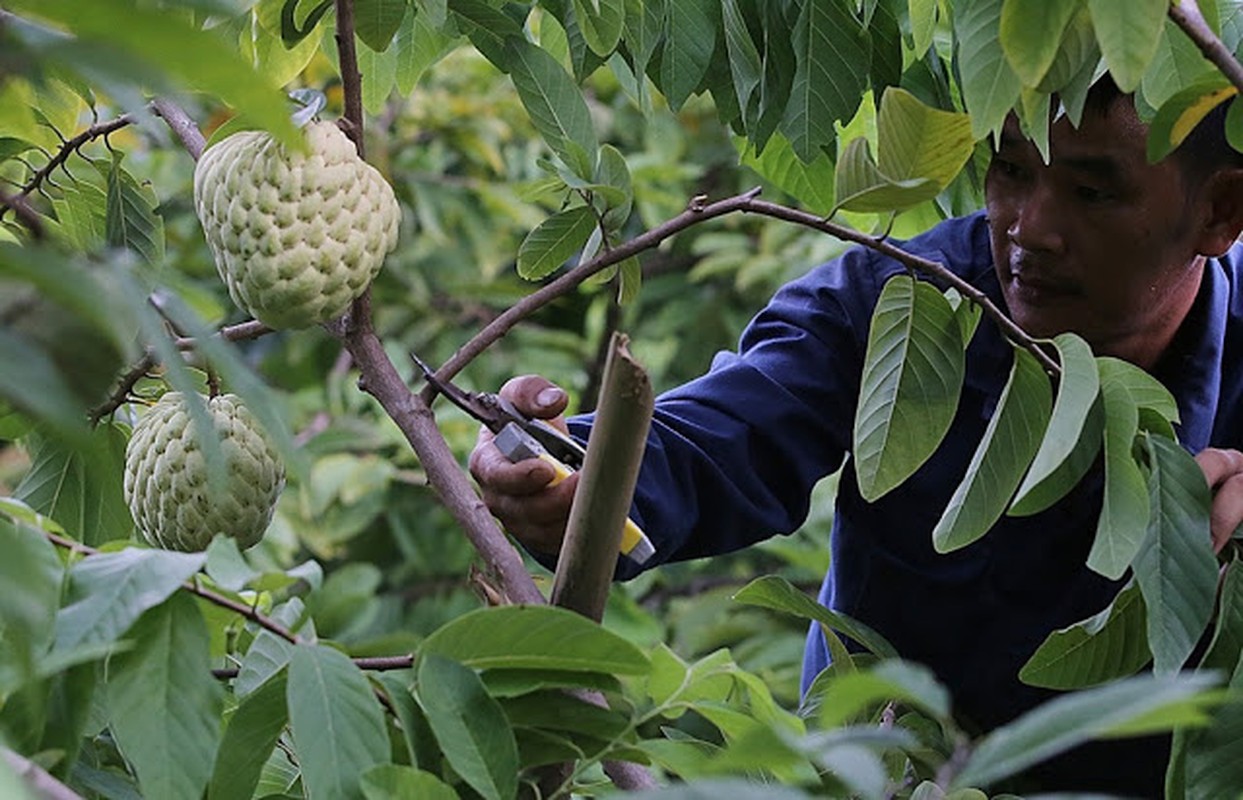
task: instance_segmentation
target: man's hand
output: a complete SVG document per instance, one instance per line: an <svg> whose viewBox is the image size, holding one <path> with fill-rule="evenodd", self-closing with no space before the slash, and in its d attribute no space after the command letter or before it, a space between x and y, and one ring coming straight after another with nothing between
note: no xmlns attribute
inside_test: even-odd
<svg viewBox="0 0 1243 800"><path fill-rule="evenodd" d="M544 461L534 458L515 463L510 462L493 443L493 434L485 427L481 427L477 443L469 459L470 471L481 488L483 500L509 533L531 550L551 555L559 551L578 479L577 472L551 488L547 485L555 478L554 468ZM500 389L500 394L529 416L548 420L554 426L564 431L566 427L562 414L569 399L563 390L540 376L528 375L511 379Z"/></svg>
<svg viewBox="0 0 1243 800"><path fill-rule="evenodd" d="M1211 532L1215 552L1220 552L1243 520L1243 452L1232 449L1206 448L1195 457L1206 478L1213 495L1211 515Z"/></svg>

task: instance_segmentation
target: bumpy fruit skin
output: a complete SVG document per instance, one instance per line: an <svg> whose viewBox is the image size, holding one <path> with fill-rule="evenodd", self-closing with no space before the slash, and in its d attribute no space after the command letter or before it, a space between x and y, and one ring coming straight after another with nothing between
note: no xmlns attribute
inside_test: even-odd
<svg viewBox="0 0 1243 800"><path fill-rule="evenodd" d="M396 247L400 212L392 189L379 172L358 157L355 146L333 122L312 122L305 130L309 152L289 152L265 132L249 131L232 134L206 151L196 165L194 180L195 207L219 272L236 304L272 328L303 328L341 316L381 269L385 255Z"/></svg>
<svg viewBox="0 0 1243 800"><path fill-rule="evenodd" d="M208 468L183 394L169 391L139 421L126 448L124 494L141 537L154 547L190 552L205 550L217 532L235 538L240 550L256 545L267 529L285 482L284 467L254 418L234 394L203 398L217 431L226 467L225 485L209 485Z"/></svg>

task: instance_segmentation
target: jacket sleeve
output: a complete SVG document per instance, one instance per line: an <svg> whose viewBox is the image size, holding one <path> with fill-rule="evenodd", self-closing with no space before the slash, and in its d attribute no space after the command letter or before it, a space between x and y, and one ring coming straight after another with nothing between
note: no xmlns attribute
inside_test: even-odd
<svg viewBox="0 0 1243 800"><path fill-rule="evenodd" d="M656 546L657 554L647 565L729 552L777 534L791 533L805 520L814 483L839 468L850 445L854 412L871 313L881 283L897 269L857 249L784 286L745 329L737 352L719 353L705 375L658 397L631 513ZM628 579L640 570L622 558L616 576ZM573 433L585 437L590 416L571 420Z"/></svg>

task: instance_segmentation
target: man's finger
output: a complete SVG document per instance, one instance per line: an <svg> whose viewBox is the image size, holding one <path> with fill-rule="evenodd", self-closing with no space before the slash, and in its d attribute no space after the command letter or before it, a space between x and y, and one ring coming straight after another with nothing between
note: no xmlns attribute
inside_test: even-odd
<svg viewBox="0 0 1243 800"><path fill-rule="evenodd" d="M517 408L527 415L543 419L552 419L562 414L568 403L568 396L564 390L540 375L525 375L510 379L505 383L500 392L502 396L514 403Z"/></svg>
<svg viewBox="0 0 1243 800"><path fill-rule="evenodd" d="M1204 474L1210 488L1216 489L1220 483L1234 475L1243 473L1243 453L1237 450L1230 449L1208 448L1194 456Z"/></svg>
<svg viewBox="0 0 1243 800"><path fill-rule="evenodd" d="M1214 549L1219 552L1229 540L1235 531L1243 521L1243 473L1235 473L1219 484L1214 495L1210 520Z"/></svg>

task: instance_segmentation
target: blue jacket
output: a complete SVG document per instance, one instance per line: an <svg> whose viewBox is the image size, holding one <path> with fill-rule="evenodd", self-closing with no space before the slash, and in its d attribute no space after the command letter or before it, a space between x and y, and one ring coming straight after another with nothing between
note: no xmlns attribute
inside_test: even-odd
<svg viewBox="0 0 1243 800"><path fill-rule="evenodd" d="M930 532L964 473L1010 372L1011 348L991 321L983 319L970 345L959 412L941 448L910 480L875 503L864 502L847 458L871 314L883 283L905 267L872 251L858 247L783 287L745 329L737 353L719 353L707 374L659 397L635 499L637 519L658 548L653 563L725 553L797 528L807 516L812 485L844 464L831 537L832 565L819 594L820 602L869 624L890 640L903 657L929 665L951 690L956 710L985 730L1002 724L1050 695L1018 682L1017 671L1050 631L1082 619L1105 607L1119 587L1084 567L1101 501L1101 475L1092 473L1065 500L1042 514L1023 518L1005 517L978 542L948 555L934 553ZM1239 295L1240 264L1237 251L1209 263L1196 304L1166 356L1153 372L1178 398L1181 442L1194 453L1208 445L1243 447L1243 355L1243 300ZM1005 307L992 265L986 217L979 213L945 222L902 247L942 263ZM818 626L811 626L804 663L803 688L829 660Z"/></svg>

